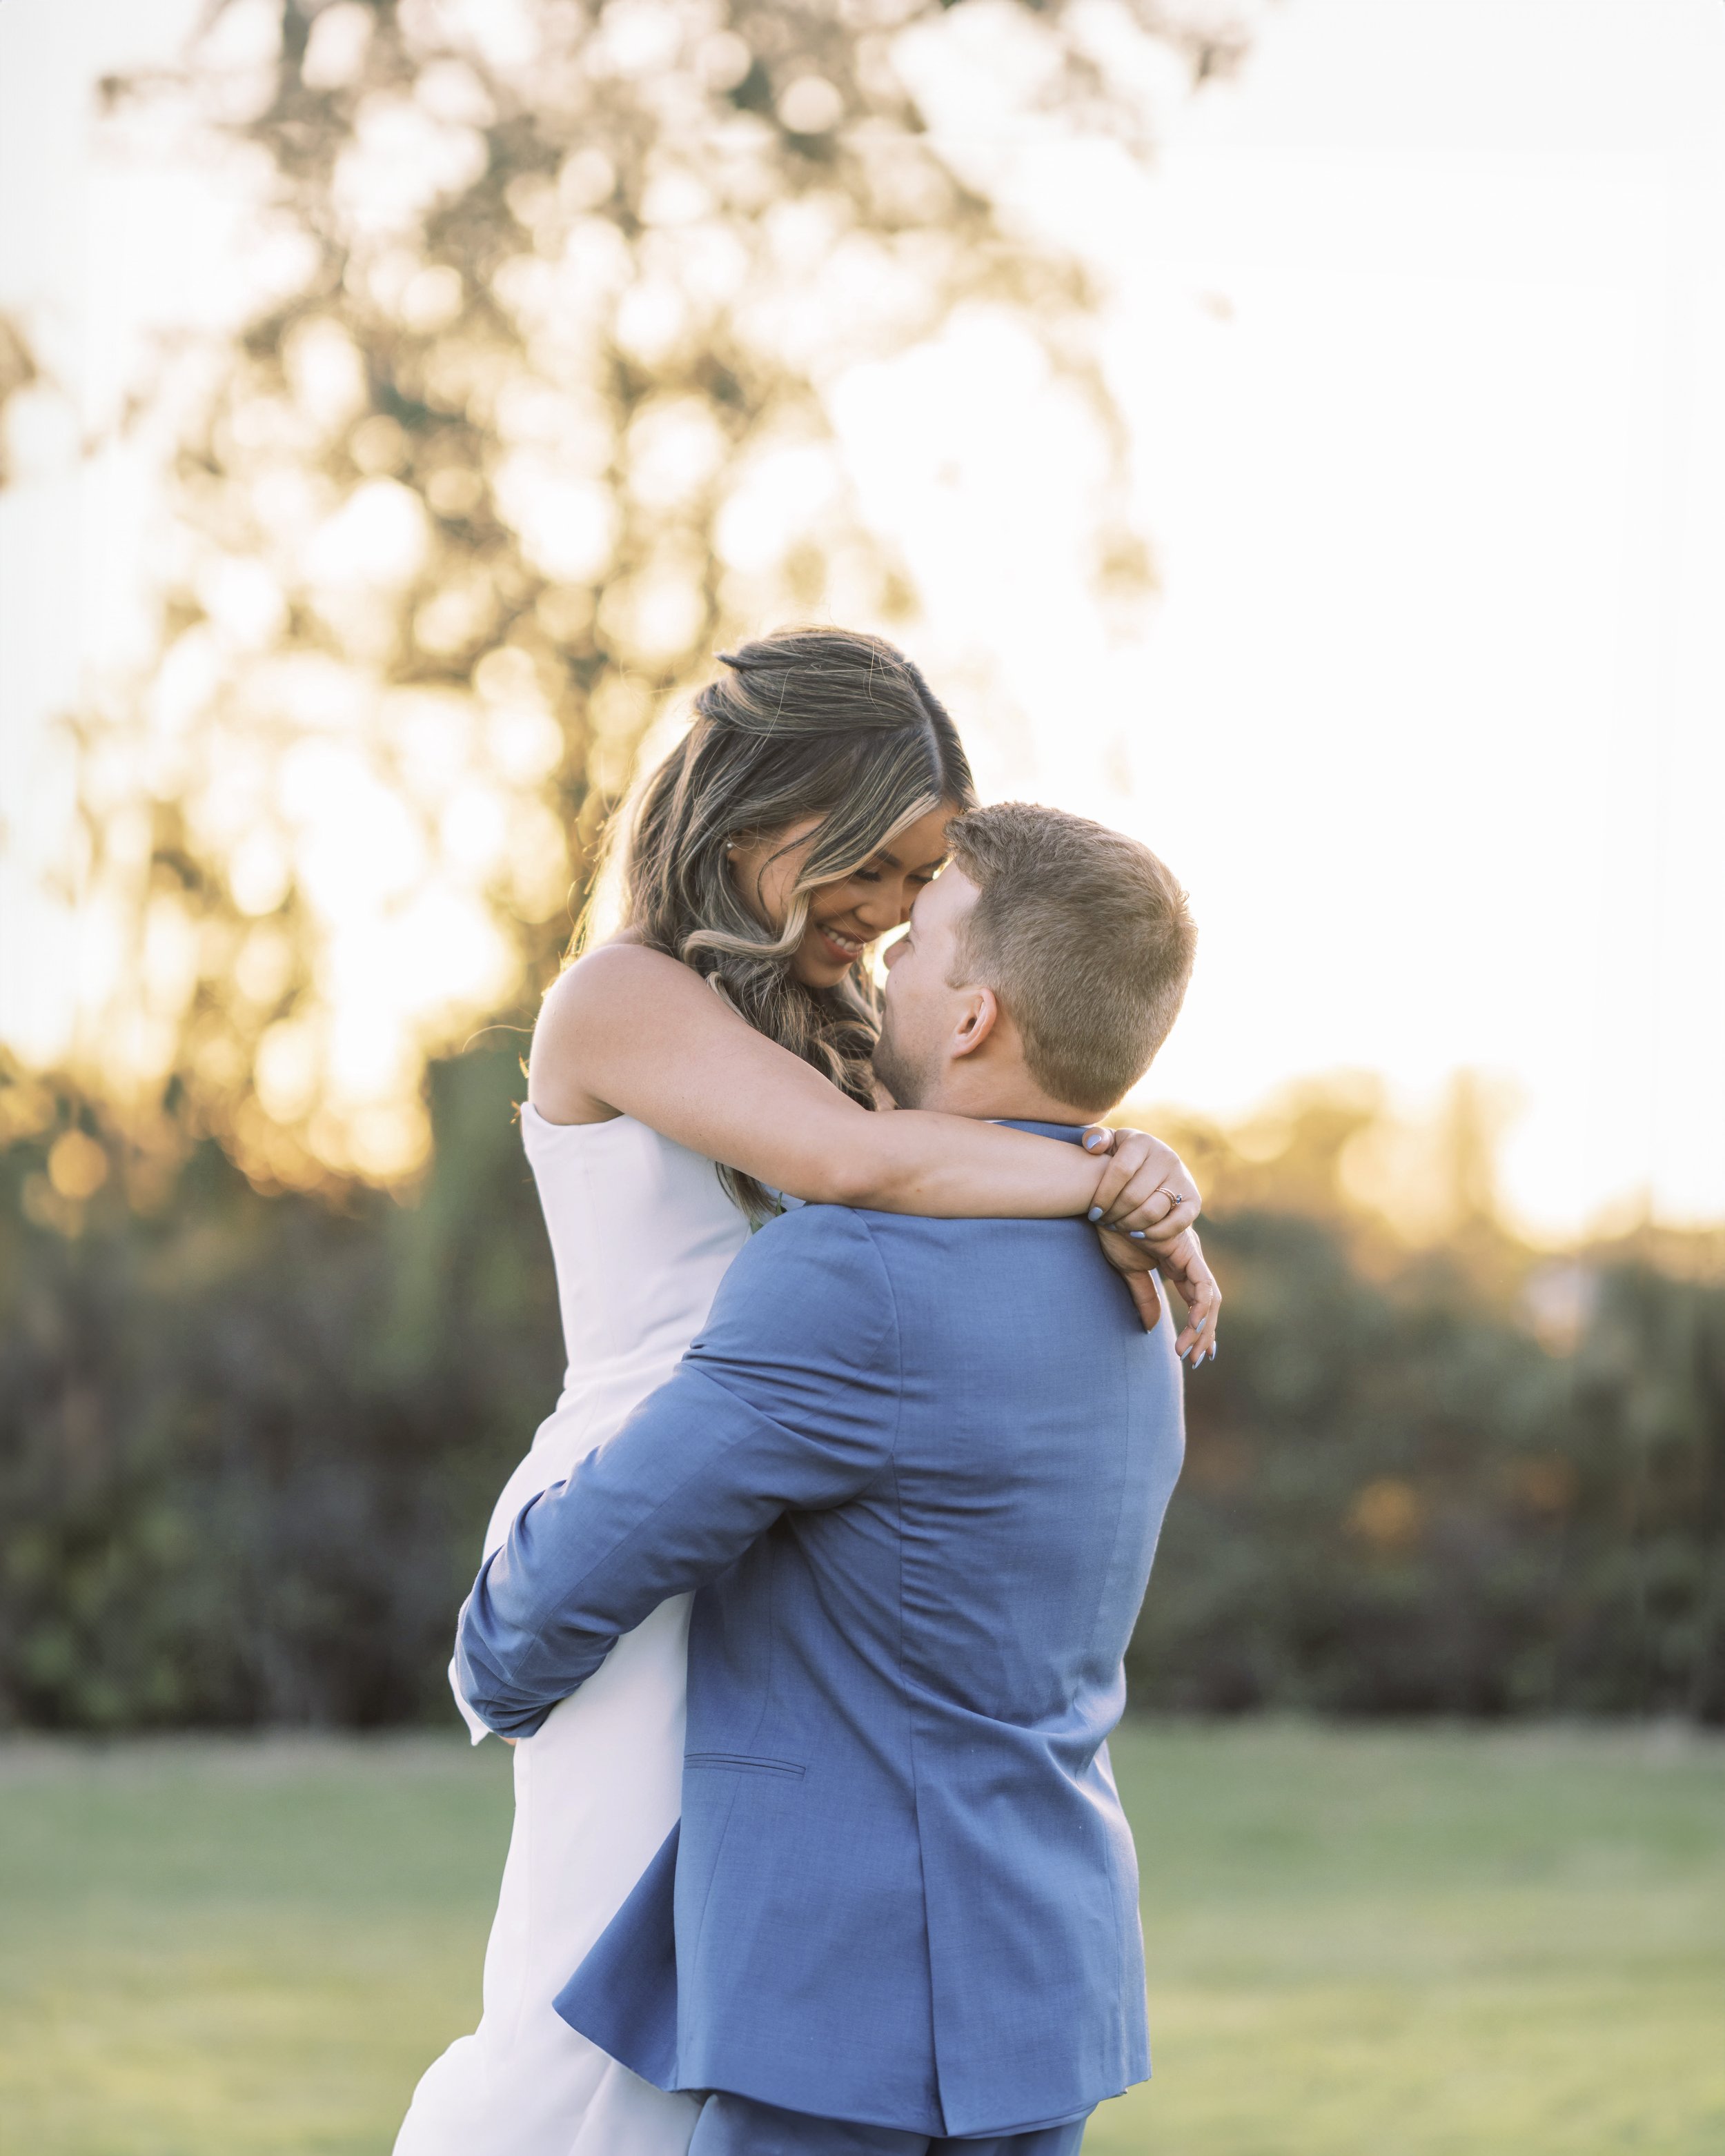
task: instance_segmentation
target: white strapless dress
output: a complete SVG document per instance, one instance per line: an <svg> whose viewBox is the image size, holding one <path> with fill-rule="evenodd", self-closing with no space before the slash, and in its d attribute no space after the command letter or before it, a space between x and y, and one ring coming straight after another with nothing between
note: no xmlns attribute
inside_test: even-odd
<svg viewBox="0 0 1725 2156"><path fill-rule="evenodd" d="M683 2156L700 2111L695 2100L657 2091L597 2050L557 2017L551 2002L639 1879L680 1815L689 1597L668 1601L619 1643L597 1674L515 1750L516 1820L484 1969L483 2017L476 2032L457 2041L423 2076L395 2144L395 2156ZM666 1378L704 1322L720 1280L748 1232L709 1163L628 1116L590 1125L552 1125L524 1104L522 1133L552 1240L568 1362L563 1394L499 1498L485 1543L487 1554L501 1544L520 1508L614 1433L635 1405ZM476 1743L485 1733L462 1705Z"/></svg>

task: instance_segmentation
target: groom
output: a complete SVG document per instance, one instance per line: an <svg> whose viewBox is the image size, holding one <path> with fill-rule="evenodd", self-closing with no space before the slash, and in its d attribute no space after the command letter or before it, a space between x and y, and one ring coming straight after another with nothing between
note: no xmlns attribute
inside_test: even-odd
<svg viewBox="0 0 1725 2156"><path fill-rule="evenodd" d="M1074 2156L1091 2107L1148 2073L1135 1856L1104 1748L1124 1703L1122 1665L1183 1450L1182 1404L1171 1322L1147 1332L1082 1220L942 1219L808 1206L769 1224L733 1261L702 1336L616 1437L521 1512L464 1608L457 1660L462 1691L494 1731L527 1737L659 1602L694 1588L682 1823L557 2002L572 2025L659 2087L707 2094L689 2156ZM892 949L876 1070L901 1104L1008 1122L1068 1141L1142 1074L1179 1009L1195 940L1182 892L1145 848L1091 823L1049 809L1009 804L969 813L951 828L952 865L917 899L906 937Z"/></svg>

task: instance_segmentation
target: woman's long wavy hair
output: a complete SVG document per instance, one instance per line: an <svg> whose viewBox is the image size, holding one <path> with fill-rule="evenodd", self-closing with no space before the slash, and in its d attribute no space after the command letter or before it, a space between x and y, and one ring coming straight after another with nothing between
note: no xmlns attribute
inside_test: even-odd
<svg viewBox="0 0 1725 2156"><path fill-rule="evenodd" d="M859 870L907 825L943 803L960 810L974 803L972 773L952 719L913 663L881 639L834 628L784 629L719 655L726 672L696 695L691 729L648 780L630 830L624 867L625 923L644 943L691 966L748 1023L810 1064L865 1107L875 1105L870 1059L878 1033L877 993L861 963L834 989L813 989L794 978L790 964L805 932L811 891ZM746 905L728 865L726 848L772 838L818 817L778 932L761 926ZM752 1219L775 1209L761 1186L734 1169L720 1170L728 1192Z"/></svg>

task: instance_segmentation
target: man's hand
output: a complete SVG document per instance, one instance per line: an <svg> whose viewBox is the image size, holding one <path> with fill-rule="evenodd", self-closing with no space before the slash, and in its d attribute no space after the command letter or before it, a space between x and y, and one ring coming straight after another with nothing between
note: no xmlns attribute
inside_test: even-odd
<svg viewBox="0 0 1725 2156"><path fill-rule="evenodd" d="M1188 1229L1167 1251L1158 1251L1149 1243L1113 1230L1099 1230L1105 1256L1124 1277L1147 1330L1153 1329L1159 1319L1160 1306L1153 1276L1158 1270L1178 1293L1187 1309L1187 1323L1175 1341L1177 1353L1183 1358L1191 1353L1191 1368L1215 1355L1217 1322L1222 1298L1220 1290L1206 1262L1195 1231Z"/></svg>
<svg viewBox="0 0 1725 2156"><path fill-rule="evenodd" d="M1173 1247L1199 1217L1202 1202L1197 1185L1178 1154L1163 1142L1143 1132L1093 1125L1082 1134L1085 1148L1101 1160L1101 1168L1089 1217L1098 1227L1117 1229L1159 1252Z"/></svg>

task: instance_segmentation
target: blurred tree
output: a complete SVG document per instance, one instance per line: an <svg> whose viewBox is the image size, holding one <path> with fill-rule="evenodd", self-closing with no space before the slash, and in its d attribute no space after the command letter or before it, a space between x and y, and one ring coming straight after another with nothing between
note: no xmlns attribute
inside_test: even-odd
<svg viewBox="0 0 1725 2156"><path fill-rule="evenodd" d="M14 398L39 382L39 372L29 340L22 326L6 313L0 311L0 488L4 488L11 479L10 456L6 422L8 409Z"/></svg>
<svg viewBox="0 0 1725 2156"><path fill-rule="evenodd" d="M414 1083L421 1056L542 986L658 696L693 675L736 629L813 610L872 623L905 611L904 582L860 521L831 448L823 396L839 368L924 340L967 300L1012 308L1115 425L1081 332L1091 296L1079 264L1042 244L993 198L979 161L931 126L916 84L987 68L1020 122L1142 141L1145 54L1175 54L1194 80L1226 71L1244 49L1237 12L1195 0L218 0L187 72L110 86L121 122L152 127L176 111L196 141L228 144L230 183L259 192L254 265L268 295L235 339L177 371L185 418L162 661L142 711L85 729L90 902L112 950L116 997L92 1033L86 1081L130 1084L135 1126L162 1101L190 1131L209 1131L266 1187L401 1174L422 1163L429 1133ZM1145 569L1117 497L1098 503L1096 573L1129 581Z"/></svg>

